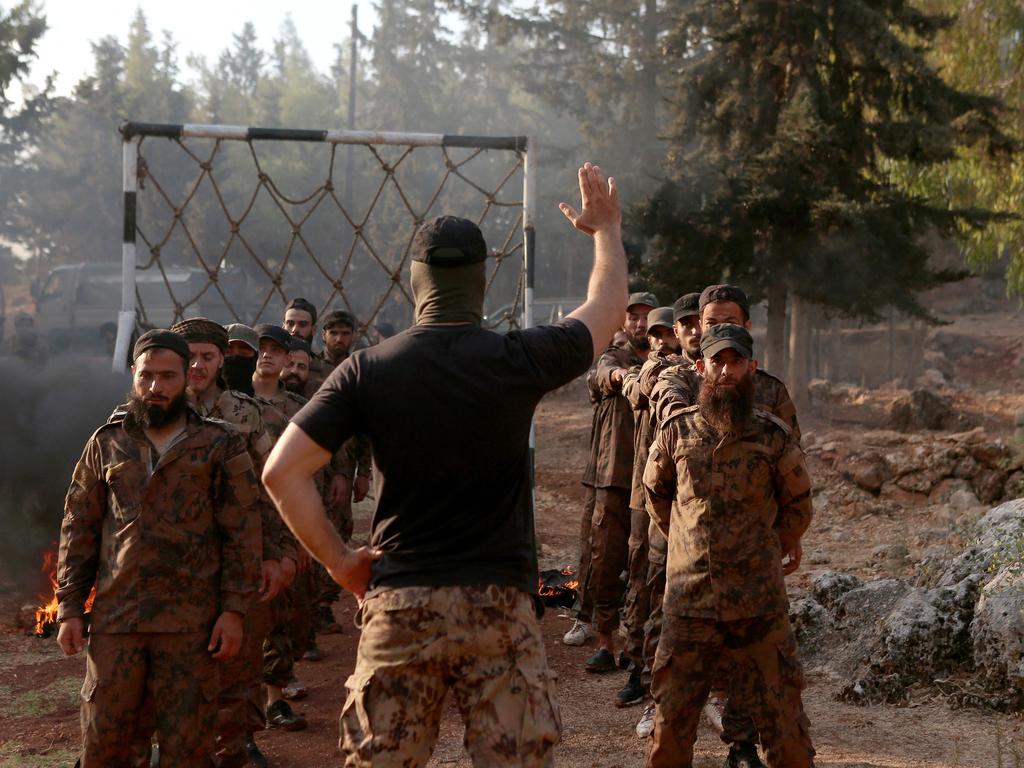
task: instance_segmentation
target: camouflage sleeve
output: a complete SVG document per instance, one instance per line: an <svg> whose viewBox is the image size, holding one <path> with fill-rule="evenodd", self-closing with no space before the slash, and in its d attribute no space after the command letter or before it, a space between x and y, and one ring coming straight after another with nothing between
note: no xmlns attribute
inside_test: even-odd
<svg viewBox="0 0 1024 768"><path fill-rule="evenodd" d="M787 436L784 448L775 468L775 487L778 512L774 526L784 546L790 546L798 541L810 525L812 514L811 485L803 453L795 436Z"/></svg>
<svg viewBox="0 0 1024 768"><path fill-rule="evenodd" d="M674 500L676 487L676 468L672 453L668 447L672 442L671 438L672 426L667 430L659 430L651 447L648 460L644 470L643 481L647 510L652 520L667 539L669 533L672 505Z"/></svg>
<svg viewBox="0 0 1024 768"><path fill-rule="evenodd" d="M344 443L340 449L333 455L329 464L331 477L341 475L348 478L352 478L355 473L355 464L352 450L350 445L352 439Z"/></svg>
<svg viewBox="0 0 1024 768"><path fill-rule="evenodd" d="M357 468L356 474L361 477L370 477L372 470L372 452L369 439L366 435L358 434L352 438L352 443L351 454Z"/></svg>
<svg viewBox="0 0 1024 768"><path fill-rule="evenodd" d="M222 539L221 592L221 610L244 614L260 583L260 559L262 528L258 523L259 518L252 514L252 506L260 497L260 488L252 459L241 436L236 434L229 434L225 446L220 487L215 507L215 517Z"/></svg>
<svg viewBox="0 0 1024 768"><path fill-rule="evenodd" d="M640 366L634 366L628 370L624 376L621 389L622 393L634 411L646 410L648 403L648 399L641 386L641 377L643 368Z"/></svg>
<svg viewBox="0 0 1024 768"><path fill-rule="evenodd" d="M796 409L785 384L780 381L777 398L773 412L780 419L790 426L797 440L801 440L801 434L798 422Z"/></svg>
<svg viewBox="0 0 1024 768"><path fill-rule="evenodd" d="M623 368L622 364L615 354L610 351L605 351L598 360L596 366L594 374L597 387L602 394L617 394L620 390L620 386L612 381L612 372Z"/></svg>
<svg viewBox="0 0 1024 768"><path fill-rule="evenodd" d="M80 459L75 468L65 502L65 510L61 527L57 574L58 621L82 617L86 600L96 578L100 554L103 518L105 513L107 488L102 476L102 464L99 446L95 437L88 442Z"/></svg>
<svg viewBox="0 0 1024 768"><path fill-rule="evenodd" d="M258 485L258 496L254 505L259 514L262 533L262 552L261 556L263 560L280 560L282 555L280 544L283 534L282 530L285 526L261 481L262 472L273 445L273 440L268 430L260 408L253 407L253 426L246 436L246 447L253 461L253 468Z"/></svg>
<svg viewBox="0 0 1024 768"><path fill-rule="evenodd" d="M695 375L684 375L676 372L670 368L661 372L652 386L650 397L653 421L656 426L668 422L678 410L694 405L697 401L699 382Z"/></svg>

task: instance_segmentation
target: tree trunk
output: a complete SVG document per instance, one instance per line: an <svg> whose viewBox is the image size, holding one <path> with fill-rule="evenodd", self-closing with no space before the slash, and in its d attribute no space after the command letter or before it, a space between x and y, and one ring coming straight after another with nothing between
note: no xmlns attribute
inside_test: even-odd
<svg viewBox="0 0 1024 768"><path fill-rule="evenodd" d="M789 362L787 384L791 397L798 411L806 409L808 401L810 331L812 308L809 302L798 295L794 295L791 304L789 347Z"/></svg>
<svg viewBox="0 0 1024 768"><path fill-rule="evenodd" d="M766 345L762 361L764 369L769 372L774 371L780 376L784 372L786 307L787 299L787 289L784 283L776 283L768 287L767 295L768 303L766 338Z"/></svg>

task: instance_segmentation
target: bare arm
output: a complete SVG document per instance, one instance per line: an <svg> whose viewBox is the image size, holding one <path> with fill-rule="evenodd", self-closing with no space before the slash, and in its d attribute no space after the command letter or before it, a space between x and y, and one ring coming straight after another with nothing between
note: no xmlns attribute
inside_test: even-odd
<svg viewBox="0 0 1024 768"><path fill-rule="evenodd" d="M582 321L590 331L594 346L594 360L600 355L621 323L628 293L626 261L621 234L621 213L617 187L613 178L605 179L599 167L587 163L578 170L582 209L579 213L567 203L560 204L560 209L573 226L594 238L594 264L589 282L586 302L568 316Z"/></svg>
<svg viewBox="0 0 1024 768"><path fill-rule="evenodd" d="M270 456L264 469L263 480L269 494L285 522L305 548L323 565L334 580L361 600L368 586L371 562L379 557L379 553L364 547L356 550L349 549L327 517L320 492L313 477L331 458L330 454L294 424L289 424Z"/></svg>

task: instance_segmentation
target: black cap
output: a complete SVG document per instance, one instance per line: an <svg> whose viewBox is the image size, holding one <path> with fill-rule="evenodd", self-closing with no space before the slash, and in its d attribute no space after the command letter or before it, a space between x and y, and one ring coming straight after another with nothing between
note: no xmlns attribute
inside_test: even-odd
<svg viewBox="0 0 1024 768"><path fill-rule="evenodd" d="M696 292L685 294L674 302L672 306L673 318L673 322L678 322L679 320L688 316L700 314L700 302L701 294Z"/></svg>
<svg viewBox="0 0 1024 768"><path fill-rule="evenodd" d="M732 348L748 359L753 358L753 342L750 333L743 327L735 324L723 323L709 328L702 333L700 348L702 357L706 359L712 357L723 349Z"/></svg>
<svg viewBox="0 0 1024 768"><path fill-rule="evenodd" d="M291 341L289 350L290 352L301 351L312 357L312 351L310 345L304 339L297 337L291 337Z"/></svg>
<svg viewBox="0 0 1024 768"><path fill-rule="evenodd" d="M190 354L188 344L184 337L177 333L164 329L152 329L143 334L136 342L133 349L133 360L137 359L142 354L153 349L167 349L181 356L186 363L190 360Z"/></svg>
<svg viewBox="0 0 1024 768"><path fill-rule="evenodd" d="M268 339L279 345L283 349L287 351L291 349L292 345L292 336L282 327L276 324L257 324L254 328L259 340Z"/></svg>
<svg viewBox="0 0 1024 768"><path fill-rule="evenodd" d="M357 324L355 318L350 312L343 310L334 310L325 315L323 320L322 327L325 330L337 325L343 325L355 329Z"/></svg>
<svg viewBox="0 0 1024 768"><path fill-rule="evenodd" d="M459 267L484 261L487 256L487 248L482 232L475 223L467 219L450 216L441 216L423 223L414 238L411 253L412 259L436 267Z"/></svg>
<svg viewBox="0 0 1024 768"><path fill-rule="evenodd" d="M745 320L749 320L749 300L745 292L737 286L726 284L707 286L701 293L699 303L699 311L702 315L704 309L707 304L720 301L734 302L741 307Z"/></svg>
<svg viewBox="0 0 1024 768"><path fill-rule="evenodd" d="M285 310L294 309L304 311L310 314L312 323L315 324L317 320L317 311L314 305L304 298L298 297L293 299L286 305Z"/></svg>

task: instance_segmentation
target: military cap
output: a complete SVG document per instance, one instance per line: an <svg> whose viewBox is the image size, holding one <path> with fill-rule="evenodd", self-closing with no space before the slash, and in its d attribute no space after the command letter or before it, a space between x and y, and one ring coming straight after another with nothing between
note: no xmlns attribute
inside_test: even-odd
<svg viewBox="0 0 1024 768"><path fill-rule="evenodd" d="M172 326L170 330L175 333L179 334L189 343L211 343L218 347L222 353L226 353L228 342L228 334L225 328L217 323L205 318L191 318L180 322Z"/></svg>
<svg viewBox="0 0 1024 768"><path fill-rule="evenodd" d="M673 311L671 307L658 307L650 312L647 318L647 324L648 332L656 326L660 326L671 329L673 322Z"/></svg>
<svg viewBox="0 0 1024 768"><path fill-rule="evenodd" d="M312 351L308 342L301 338L292 336L291 339L289 351L292 352L299 351L304 352L312 358Z"/></svg>
<svg viewBox="0 0 1024 768"><path fill-rule="evenodd" d="M631 306L642 305L646 305L653 309L659 306L658 298L653 293L640 291L629 295L627 302L627 311Z"/></svg>
<svg viewBox="0 0 1024 768"><path fill-rule="evenodd" d="M709 328L703 332L700 345L702 357L708 359L724 349L732 348L748 359L753 358L753 342L750 334L743 326L727 323L723 323Z"/></svg>
<svg viewBox="0 0 1024 768"><path fill-rule="evenodd" d="M451 216L441 216L424 222L415 235L411 251L412 260L438 267L459 267L484 261L487 256L487 248L482 232L476 224L467 219Z"/></svg>
<svg viewBox="0 0 1024 768"><path fill-rule="evenodd" d="M745 292L737 286L726 284L707 286L701 293L699 303L699 311L702 315L704 309L707 304L720 301L737 303L743 312L745 319L749 319L749 300Z"/></svg>
<svg viewBox="0 0 1024 768"><path fill-rule="evenodd" d="M287 351L292 348L292 337L283 327L272 324L263 323L255 326L254 330L259 340L268 339L279 345L283 349Z"/></svg>
<svg viewBox="0 0 1024 768"><path fill-rule="evenodd" d="M164 329L152 329L140 336L133 347L133 360L138 359L140 355L153 349L167 349L181 356L187 363L191 357L187 341L178 333Z"/></svg>
<svg viewBox="0 0 1024 768"><path fill-rule="evenodd" d="M258 353L259 338L254 329L242 323L234 323L226 326L226 330L228 334L228 342L240 342L245 344Z"/></svg>
<svg viewBox="0 0 1024 768"><path fill-rule="evenodd" d="M701 294L696 292L685 294L674 302L672 307L674 323L688 316L700 314L700 300Z"/></svg>
<svg viewBox="0 0 1024 768"><path fill-rule="evenodd" d="M298 297L293 299L286 305L285 310L295 309L307 312L311 318L311 322L315 324L317 320L317 311L314 305L304 298Z"/></svg>
<svg viewBox="0 0 1024 768"><path fill-rule="evenodd" d="M322 326L325 330L338 325L343 325L355 329L356 325L356 321L353 315L347 311L343 310L334 310L325 315L323 321Z"/></svg>

